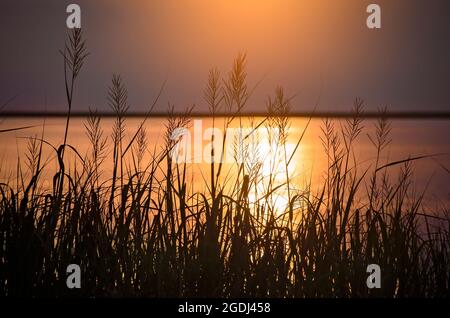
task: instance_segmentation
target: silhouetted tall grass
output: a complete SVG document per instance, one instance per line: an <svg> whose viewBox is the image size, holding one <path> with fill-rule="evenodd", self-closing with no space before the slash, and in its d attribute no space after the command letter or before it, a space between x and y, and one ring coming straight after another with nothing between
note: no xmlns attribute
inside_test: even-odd
<svg viewBox="0 0 450 318"><path fill-rule="evenodd" d="M338 127L335 122L324 118L321 138L328 164L323 184L296 188L288 164L296 158L285 149L290 123L290 101L280 87L268 101L268 117L261 120L251 119L253 131L234 141L236 158L245 158L243 162L236 161L234 173L225 172L220 149L211 148L210 178L205 178L205 192L195 191L188 176L188 165L175 162L170 154L179 140L173 138L173 131L190 125L190 108L180 117L169 116L164 149L158 149L149 144L143 121L129 143L125 144L127 93L122 77L114 75L108 95L109 105L117 115L112 136L105 136L99 115L94 110L84 124L91 149L82 155L67 142L68 123L63 144L57 146L49 145L43 136L30 138L26 166L31 176L24 176L21 163L17 175L17 188L0 183L0 294L11 296L74 296L223 297L450 297L450 221L447 211L440 211L439 217L424 215L421 210L422 196L412 197L411 180L413 157L394 164L402 167L398 178L394 180L393 164L382 164L380 157L389 142L390 124L382 110L371 140L376 154L375 166L359 171L353 148L364 129L362 100L356 99L354 106L354 117ZM245 55L236 59L228 76L223 81L218 70L211 70L204 96L215 125L215 113L224 108L231 115L223 121L225 128L238 121L251 93L246 84ZM264 181L261 164L256 161L258 133L260 127L281 132L271 137L280 148L273 160L284 164L284 180L275 177L277 170L274 163ZM50 189L44 189L40 184L43 168L42 145L53 147L59 166ZM80 34L74 33L64 54L66 62L77 75L83 63L71 57L80 51L85 55ZM82 289L70 291L66 286L66 266L72 263L80 264L82 271ZM370 290L366 285L366 266L372 263L380 264L382 272L382 288ZM288 204L281 212L275 202L280 190L287 191ZM64 152L72 151L80 166L66 168ZM113 153L112 175L103 174L107 150ZM73 89L68 85L69 122ZM296 151L305 131L297 136ZM433 226L431 220L439 219L440 227ZM151 161L143 160L145 152L150 154ZM256 199L250 200L249 193L254 191ZM222 144L230 137L224 134Z"/></svg>

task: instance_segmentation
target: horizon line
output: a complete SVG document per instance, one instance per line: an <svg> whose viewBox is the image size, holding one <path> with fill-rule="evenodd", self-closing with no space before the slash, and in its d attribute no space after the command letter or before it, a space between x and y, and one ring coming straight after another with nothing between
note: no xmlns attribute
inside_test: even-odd
<svg viewBox="0 0 450 318"><path fill-rule="evenodd" d="M361 112L357 117L370 119L383 117L395 119L450 119L450 112L444 111L420 112L421 111L405 112L387 112L383 114L375 111ZM286 116L293 117L320 118L351 118L355 116L355 112L344 112L322 111L320 112L289 112ZM0 113L0 117L11 118L17 117L21 118L40 117L67 117L68 112L32 112L8 111ZM187 113L179 112L170 113L166 112L131 112L123 115L124 117L133 118L141 117L156 118L164 118L184 116ZM241 117L272 117L277 116L263 112L242 112L238 114L223 112L214 113L214 117L228 117L232 116ZM188 117L213 117L212 113L206 112L191 112ZM82 111L80 112L71 112L70 117L89 117L90 111ZM95 112L99 116L109 118L117 117L114 112Z"/></svg>

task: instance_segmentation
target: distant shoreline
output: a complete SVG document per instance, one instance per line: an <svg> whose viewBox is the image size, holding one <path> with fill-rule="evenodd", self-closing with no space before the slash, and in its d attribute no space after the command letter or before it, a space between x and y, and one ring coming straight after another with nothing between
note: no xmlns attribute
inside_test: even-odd
<svg viewBox="0 0 450 318"><path fill-rule="evenodd" d="M392 119L431 119L436 120L443 119L445 120L450 119L450 112L387 112L382 116ZM66 112L0 112L0 118L23 118L40 117L55 118L64 117L68 116ZM321 118L334 118L338 119L343 118L350 118L355 116L352 112L291 112L288 117ZM155 118L162 118L175 117L185 115L181 112L172 113L162 112L153 112L149 114L145 112L130 112L125 115L125 117L134 118L144 117ZM270 117L269 114L262 112L241 112L238 117ZM364 112L358 117L369 119L374 119L382 117L379 112ZM212 117L211 113L205 112L192 112L189 117ZM72 112L70 117L89 117L89 112ZM97 112L97 114L103 117L117 117L113 112ZM232 116L232 114L224 113L215 113L215 117L223 117Z"/></svg>

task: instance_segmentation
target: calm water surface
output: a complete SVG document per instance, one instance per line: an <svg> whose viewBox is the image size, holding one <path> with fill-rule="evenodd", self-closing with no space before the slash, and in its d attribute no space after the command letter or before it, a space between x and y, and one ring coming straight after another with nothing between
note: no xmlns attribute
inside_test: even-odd
<svg viewBox="0 0 450 318"><path fill-rule="evenodd" d="M385 163L423 155L437 155L433 157L416 161L413 165L414 170L413 179L415 192L426 191L425 199L428 205L436 205L449 206L450 200L450 121L446 120L392 120L391 142L382 155L382 162ZM290 176L295 179L296 187L300 189L310 182L313 190L318 190L323 183L323 177L326 170L327 158L320 138L322 119L313 119L289 167ZM16 182L17 161L21 161L22 173L27 174L26 161L28 137L41 136L44 122L43 118L28 119L8 118L1 121L1 130L24 125L36 125L36 128L0 134L0 182ZM353 148L358 163L356 167L358 174L374 166L376 154L374 146L370 143L368 135L373 135L375 120L364 120L364 128ZM162 150L164 143L166 119L154 118L147 120L145 125L148 144L147 151L142 164L144 165L151 160L150 152ZM86 134L83 118L72 118L67 142L75 147L82 156L89 152L90 147ZM45 120L44 139L57 148L63 142L65 118L53 118ZM271 164L270 143L267 139L268 130L262 126L258 131L259 156L257 160L261 162L263 174ZM189 176L193 187L200 189L205 187L205 180L209 180L209 165L205 163L191 163ZM108 138L107 154L102 170L104 176L110 176L112 146L111 135L114 119L106 118L101 120L105 138ZM293 149L308 120L301 118L291 118L288 141L288 152ZM48 145L44 145L44 157L48 164L43 177L43 186L48 185L57 167L54 150ZM131 139L142 119L131 118L126 120L126 129L125 145ZM201 118L201 130L204 138L201 150L206 151L209 140L207 129L212 126L212 119ZM74 154L67 156L67 164L73 168L78 160ZM390 175L393 182L397 180L399 172L398 167L392 167ZM333 120L336 129L345 123L341 120ZM248 119L242 119L243 127L250 127ZM216 119L216 127L222 127L224 121ZM195 153L192 140L191 154L193 158L200 153ZM261 119L256 117L253 122L258 123ZM194 134L193 124L190 130Z"/></svg>

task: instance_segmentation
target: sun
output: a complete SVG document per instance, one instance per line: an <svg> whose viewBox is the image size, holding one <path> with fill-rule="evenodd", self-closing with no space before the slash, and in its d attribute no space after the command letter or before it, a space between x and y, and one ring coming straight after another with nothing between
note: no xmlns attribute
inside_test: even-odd
<svg viewBox="0 0 450 318"><path fill-rule="evenodd" d="M296 168L296 160L298 156L289 162L289 164L286 168L286 161L289 159L293 152L295 147L292 143L286 143L286 147L282 147L284 146L274 142L270 143L265 141L260 143L258 149L260 158L259 158L261 165L261 172L263 178L271 178L278 182L286 181L287 175L292 175L292 173Z"/></svg>
<svg viewBox="0 0 450 318"><path fill-rule="evenodd" d="M289 203L289 195L287 178L291 178L291 176L295 174L296 166L296 160L298 160L298 154L290 162L286 168L286 163L294 151L295 145L291 143L287 142L285 146L273 142L263 141L258 144L259 164L260 164L259 181L257 182L256 189L251 190L249 194L249 201L254 204L258 202L261 203L261 198L258 198L258 193L266 193L269 187L276 190L270 197L270 201L268 203L274 211L275 213L280 214L287 210ZM290 184L290 188L292 188L292 184Z"/></svg>

